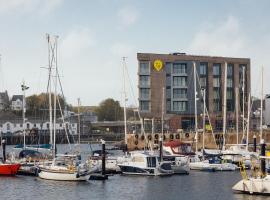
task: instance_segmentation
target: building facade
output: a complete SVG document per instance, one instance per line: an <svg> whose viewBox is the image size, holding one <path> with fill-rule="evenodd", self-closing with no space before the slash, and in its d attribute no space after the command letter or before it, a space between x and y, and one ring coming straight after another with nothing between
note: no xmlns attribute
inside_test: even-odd
<svg viewBox="0 0 270 200"><path fill-rule="evenodd" d="M139 101L139 108L141 115L144 119L150 120L152 124L152 129L160 129L160 124L162 113L164 113L165 124L164 128L168 131L175 131L178 129L194 129L195 109L195 81L196 79L197 105L197 112L199 124L199 128L202 127L203 93L205 90L206 103L207 111L210 115L206 119L206 123L211 125L213 129L221 130L223 125L223 110L226 104L227 111L227 128L234 128L236 120L236 104L239 112L239 124L241 128L240 122L243 108L247 111L247 107L248 95L250 92L250 59L246 58L235 58L223 57L201 56L187 55L183 53L163 54L137 53L138 65L138 79ZM225 66L225 62L227 65L227 84L226 103L224 102ZM194 65L195 67L195 80L194 77ZM244 113L246 118L247 112Z"/></svg>
<svg viewBox="0 0 270 200"><path fill-rule="evenodd" d="M23 109L23 95L13 95L11 101L11 109L14 111L19 111Z"/></svg>
<svg viewBox="0 0 270 200"><path fill-rule="evenodd" d="M7 110L9 107L9 97L7 91L3 92L0 92L0 111Z"/></svg>

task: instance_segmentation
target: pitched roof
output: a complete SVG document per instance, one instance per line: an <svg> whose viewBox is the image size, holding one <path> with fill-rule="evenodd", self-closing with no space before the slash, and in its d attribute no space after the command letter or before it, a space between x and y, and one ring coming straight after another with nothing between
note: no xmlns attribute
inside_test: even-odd
<svg viewBox="0 0 270 200"><path fill-rule="evenodd" d="M11 102L12 101L16 101L18 99L22 101L23 99L23 95L13 95Z"/></svg>

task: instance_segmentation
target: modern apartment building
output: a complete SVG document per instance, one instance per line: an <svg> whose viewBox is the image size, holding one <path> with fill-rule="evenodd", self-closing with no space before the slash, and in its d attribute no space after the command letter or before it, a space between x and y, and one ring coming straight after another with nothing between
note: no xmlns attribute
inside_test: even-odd
<svg viewBox="0 0 270 200"><path fill-rule="evenodd" d="M223 111L226 104L227 112L227 128L234 129L236 121L236 104L238 108L239 124L241 129L241 117L244 103L244 115L246 118L247 112L247 107L248 95L250 92L250 58L235 58L223 57L203 56L187 55L183 53L163 54L143 53L137 53L138 65L138 80L139 102L139 109L142 117L147 121L151 121L152 127L160 129L160 124L162 113L164 113L165 125L164 124L165 131L175 131L178 129L194 129L195 109L195 90L197 94L197 105L198 127L202 128L203 92L205 91L206 106L209 117L206 118L207 124L211 123L213 129L221 130L223 125ZM227 65L227 85L226 102L224 101L225 67L225 62ZM194 88L196 79L196 91ZM196 78L194 80L194 70Z"/></svg>

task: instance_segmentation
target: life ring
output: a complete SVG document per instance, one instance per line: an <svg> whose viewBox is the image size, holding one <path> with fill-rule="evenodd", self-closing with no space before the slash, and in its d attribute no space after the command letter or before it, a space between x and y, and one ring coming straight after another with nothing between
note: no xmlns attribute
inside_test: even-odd
<svg viewBox="0 0 270 200"><path fill-rule="evenodd" d="M136 139L134 142L135 145L138 145L138 141Z"/></svg>
<svg viewBox="0 0 270 200"><path fill-rule="evenodd" d="M178 134L176 134L175 137L176 139L180 139L180 135Z"/></svg>
<svg viewBox="0 0 270 200"><path fill-rule="evenodd" d="M188 138L189 138L189 133L185 133L185 137Z"/></svg>
<svg viewBox="0 0 270 200"><path fill-rule="evenodd" d="M174 135L172 134L170 134L170 139L173 140L174 139Z"/></svg>
<svg viewBox="0 0 270 200"><path fill-rule="evenodd" d="M152 136L150 135L148 135L148 140L151 141L152 140Z"/></svg>
<svg viewBox="0 0 270 200"><path fill-rule="evenodd" d="M155 134L155 139L158 140L158 134Z"/></svg>
<svg viewBox="0 0 270 200"><path fill-rule="evenodd" d="M138 139L139 135L138 137L138 134L135 134L135 138Z"/></svg>
<svg viewBox="0 0 270 200"><path fill-rule="evenodd" d="M142 135L141 138L142 142L145 138L144 135Z"/></svg>

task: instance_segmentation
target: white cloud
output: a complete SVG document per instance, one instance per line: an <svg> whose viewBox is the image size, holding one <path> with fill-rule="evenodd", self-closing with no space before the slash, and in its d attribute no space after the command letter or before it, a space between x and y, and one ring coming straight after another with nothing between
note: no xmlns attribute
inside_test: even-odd
<svg viewBox="0 0 270 200"><path fill-rule="evenodd" d="M270 62L268 54L270 50L270 37L265 34L261 34L259 38L254 39L248 32L242 31L244 30L237 18L233 16L229 16L223 23L203 23L200 31L195 34L188 49L191 54L196 54L216 56L243 57L251 58L251 77L252 95L259 96L260 89L260 71L262 65L266 66L264 72L265 77L270 76L270 69L267 67L270 66ZM269 93L270 89L270 85L265 85L264 83L265 87L265 93Z"/></svg>
<svg viewBox="0 0 270 200"><path fill-rule="evenodd" d="M62 42L60 42L60 51L61 55L65 58L70 58L74 56L77 56L87 51L90 51L90 48L96 45L96 41L93 34L89 29L85 28L80 28L70 31L62 40Z"/></svg>
<svg viewBox="0 0 270 200"><path fill-rule="evenodd" d="M110 50L113 55L120 57L131 55L133 53L134 49L131 45L126 44L122 43L118 42L120 43L116 43L111 46Z"/></svg>
<svg viewBox="0 0 270 200"><path fill-rule="evenodd" d="M53 10L60 5L63 1L64 0L0 0L0 12L1 14L12 13L16 12L17 13L33 12L41 13L43 14L48 13Z"/></svg>
<svg viewBox="0 0 270 200"><path fill-rule="evenodd" d="M205 54L205 53L213 55L234 56L244 56L245 49L248 41L244 33L242 33L238 19L232 16L229 16L224 23L219 23L218 25L208 24L201 29L198 33L196 33L189 47L189 50L197 54Z"/></svg>
<svg viewBox="0 0 270 200"><path fill-rule="evenodd" d="M133 24L138 20L139 14L135 7L125 7L121 8L118 12L118 17L120 21L121 25L125 26L129 26Z"/></svg>

